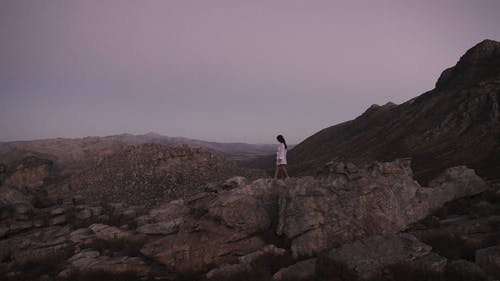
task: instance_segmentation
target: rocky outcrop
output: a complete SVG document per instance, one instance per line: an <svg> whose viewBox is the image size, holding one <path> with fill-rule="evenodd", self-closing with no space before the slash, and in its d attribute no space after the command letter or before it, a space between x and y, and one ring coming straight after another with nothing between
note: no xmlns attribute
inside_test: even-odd
<svg viewBox="0 0 500 281"><path fill-rule="evenodd" d="M51 161L32 156L23 159L20 163L14 164L13 171L10 172L8 177L4 180L4 185L19 188L29 187L27 188L41 187L49 176L52 165Z"/></svg>
<svg viewBox="0 0 500 281"><path fill-rule="evenodd" d="M244 255L256 251L266 244L263 239L255 235L260 232L268 231L271 224L270 214L267 209L272 202L272 198L276 196L269 180L259 180L253 185L245 186L218 194L203 193L190 199L184 204L191 209L189 215L183 217L184 221L179 227L178 232L155 241L146 245L141 251L144 255L152 258L162 263L182 271L202 271L208 269L209 265L228 263L236 260L238 256Z"/></svg>
<svg viewBox="0 0 500 281"><path fill-rule="evenodd" d="M236 262L239 257L257 251L265 245L265 240L258 234L271 231L272 220L276 215L278 185L273 184L273 180L261 179L231 190L226 190L219 193L205 192L194 196L184 201L176 201L172 204L166 204L164 212L157 209L150 212L150 216L159 214L171 220L163 222L170 224L182 217L183 223L178 226L178 230L174 233L145 245L141 251L144 255L152 258L164 264L182 271L200 271L207 270L210 266ZM174 210L181 212L176 214ZM184 207L179 206L182 202ZM188 207L189 212L185 213Z"/></svg>
<svg viewBox="0 0 500 281"><path fill-rule="evenodd" d="M476 261L477 265L483 269L487 273L492 276L496 278L500 278L500 246L494 246L487 248L478 250L476 253Z"/></svg>
<svg viewBox="0 0 500 281"><path fill-rule="evenodd" d="M101 255L98 251L90 249L86 249L68 259L69 266L57 276L63 278L68 278L72 273L76 271L80 273L105 272L112 275L117 275L127 273L132 273L139 278L144 278L148 277L151 271L151 267L143 260L137 257L130 257L126 256L116 257L112 257Z"/></svg>
<svg viewBox="0 0 500 281"><path fill-rule="evenodd" d="M486 184L470 170L463 167L452 168L436 179L430 187L422 187L413 180L410 161L405 159L387 163L374 163L363 170L351 165L348 173L356 173L355 177L347 176L345 171L326 174L318 178L309 177L292 179L284 181L260 180L229 190L201 193L184 201L177 201L171 205L166 205L164 215L168 220L161 223L169 227L165 237L145 245L141 252L157 261L182 271L202 271L208 269L210 265L237 262L237 256L256 251L266 243L262 234L274 231L284 239L291 239L291 252L295 258L313 256L329 248L379 234L395 234L405 229L411 224L420 220L445 203L459 197L473 195L485 190ZM144 227L152 228L147 224L140 229L145 234ZM179 210L180 214L176 216L174 210ZM152 214L162 213L159 209ZM152 235L161 231L151 231Z"/></svg>
<svg viewBox="0 0 500 281"><path fill-rule="evenodd" d="M294 264L288 267L281 269L273 275L272 279L273 281L292 280L309 280L313 278L316 273L316 265L317 261L316 257L311 259L308 259Z"/></svg>
<svg viewBox="0 0 500 281"><path fill-rule="evenodd" d="M421 187L413 178L409 160L399 160L389 163L380 163L376 162L364 169L350 169L356 172L336 171L317 179L307 177L288 182L285 192L279 199L279 224L277 230L278 234L283 234L292 239L291 249L295 257L314 255L327 248L377 234L388 234L400 232L405 229L411 224L420 220L445 203L460 197L473 195L486 190L487 186L473 171L463 167L452 168L446 171L427 187Z"/></svg>
<svg viewBox="0 0 500 281"><path fill-rule="evenodd" d="M418 259L430 254L431 247L417 240L415 237L408 234L393 234L391 235L377 235L348 244L343 245L339 248L333 249L326 255L332 260L344 264L351 269L361 278L366 279L378 275L383 268L391 265L408 262L413 262Z"/></svg>
<svg viewBox="0 0 500 281"><path fill-rule="evenodd" d="M105 272L116 275L129 274L145 279L168 272L183 276L201 275L210 280L232 280L251 276L258 280L313 279L322 269L321 262L325 256L331 260L345 265L347 269L364 278L374 276L383 269L398 263L424 264L438 272L443 272L447 266L447 255L431 251L431 241L415 227L422 223L422 219L452 200L473 195L486 189L486 184L471 170L464 167L450 168L425 187L420 186L413 178L409 159L384 163L376 162L362 168L348 163L330 163L319 177L292 178L285 180L262 179L251 181L238 177L215 184L203 185L198 193L160 205L145 212L142 207L119 203L108 203L100 206L77 197L60 202L54 206L39 208L22 193L7 193L2 202L10 204L12 216L3 217L0 221L0 274L7 272L23 278L21 267L48 259L58 262L52 273L61 278L71 278L79 273ZM463 223L459 226L452 224L453 219L428 219L430 224L443 225L449 224L449 230L478 244L478 249L494 245L481 242L489 240L475 234L482 231L495 231L495 217L484 218L454 219ZM478 258L478 264L484 271L491 272L491 259ZM472 206L482 212L496 212L495 208L483 202ZM475 270L458 264L454 267L457 272ZM495 256L493 251L484 256Z"/></svg>
<svg viewBox="0 0 500 281"><path fill-rule="evenodd" d="M225 264L209 271L205 276L208 280L222 280L220 279L229 280L235 280L240 279L241 276L247 276L252 275L252 273L259 270L259 263L267 263L271 262L275 259L285 256L287 252L285 249L278 248L273 245L265 245L262 249L243 256L239 257L237 263L233 264ZM272 266L268 264L269 267Z"/></svg>
<svg viewBox="0 0 500 281"><path fill-rule="evenodd" d="M11 262L18 264L23 264L41 262L57 257L66 256L71 250L72 246L68 238L70 231L69 227L54 226L34 231L30 233L25 233L12 237L6 239L0 240L0 260L11 260Z"/></svg>
<svg viewBox="0 0 500 281"><path fill-rule="evenodd" d="M500 66L500 51L499 42L491 40L485 40L467 51L460 59L456 65L443 71L436 83L436 89L455 88L461 88L472 85L481 81L495 79L499 78Z"/></svg>

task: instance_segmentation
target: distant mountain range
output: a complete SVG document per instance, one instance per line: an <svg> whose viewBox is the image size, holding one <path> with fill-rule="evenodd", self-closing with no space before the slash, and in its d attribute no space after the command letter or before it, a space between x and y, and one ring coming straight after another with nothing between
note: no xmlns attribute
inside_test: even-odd
<svg viewBox="0 0 500 281"><path fill-rule="evenodd" d="M94 162L106 156L114 153L129 145L149 143L155 143L170 147L185 145L192 147L200 147L209 149L222 154L229 159L236 162L243 161L264 155L274 153L276 146L271 144L224 143L212 142L191 139L179 137L171 137L165 136L155 133L149 133L142 135L122 134L103 137L67 138L59 138L28 141L17 141L0 143L0 162L4 162L8 163L19 160L27 156L35 156L53 161L56 168L62 168L81 167L84 163Z"/></svg>
<svg viewBox="0 0 500 281"><path fill-rule="evenodd" d="M213 150L221 153L230 159L237 161L246 160L271 153L275 152L276 148L276 144L259 144L237 143L230 143L212 142L181 137L170 137L152 132L147 134L141 135L123 134L105 137L102 139L123 142L129 144L157 143L169 146L187 145L191 147L201 147Z"/></svg>
<svg viewBox="0 0 500 281"><path fill-rule="evenodd" d="M458 165L466 165L474 168L479 175L488 178L500 178L500 42L485 40L467 51L454 67L446 69L439 78L434 89L404 103L399 105L388 103L382 106L373 105L360 116L353 120L323 129L305 140L289 152L288 157L292 174L314 174L329 161L342 161L365 164L374 160L387 161L397 158L408 157L412 158L413 169L418 180L425 182L437 173L445 168ZM272 167L267 163L273 163L271 156L253 160L248 166L257 167Z"/></svg>

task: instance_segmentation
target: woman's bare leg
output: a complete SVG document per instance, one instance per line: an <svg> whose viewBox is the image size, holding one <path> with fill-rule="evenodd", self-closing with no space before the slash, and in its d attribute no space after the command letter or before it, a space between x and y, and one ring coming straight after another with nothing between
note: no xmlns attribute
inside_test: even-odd
<svg viewBox="0 0 500 281"><path fill-rule="evenodd" d="M286 178L289 178L289 176L285 165L283 165L282 168L285 174Z"/></svg>
<svg viewBox="0 0 500 281"><path fill-rule="evenodd" d="M277 164L276 167L275 172L274 179L277 179L279 170L279 166Z"/></svg>

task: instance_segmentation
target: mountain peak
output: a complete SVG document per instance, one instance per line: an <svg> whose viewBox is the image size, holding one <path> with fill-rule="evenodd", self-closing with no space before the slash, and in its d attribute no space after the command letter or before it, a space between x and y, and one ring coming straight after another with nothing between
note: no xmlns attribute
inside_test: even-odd
<svg viewBox="0 0 500 281"><path fill-rule="evenodd" d="M483 81L500 79L500 42L487 39L477 44L466 52L460 59L456 65L443 71L436 84L436 89L453 88L473 85Z"/></svg>
<svg viewBox="0 0 500 281"><path fill-rule="evenodd" d="M152 131L150 132L149 132L143 135L145 137L153 138L157 138L166 137L158 133Z"/></svg>

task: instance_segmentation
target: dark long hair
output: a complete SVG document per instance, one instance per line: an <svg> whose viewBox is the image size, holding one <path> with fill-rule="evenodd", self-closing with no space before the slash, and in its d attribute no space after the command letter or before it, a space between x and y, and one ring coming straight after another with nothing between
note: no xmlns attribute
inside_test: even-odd
<svg viewBox="0 0 500 281"><path fill-rule="evenodd" d="M277 138L277 139L279 142L284 144L285 148L286 149L287 149L287 145L285 140L283 136L282 135L278 135Z"/></svg>

